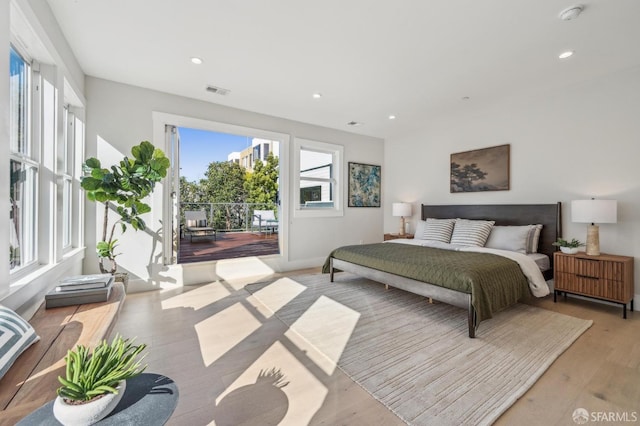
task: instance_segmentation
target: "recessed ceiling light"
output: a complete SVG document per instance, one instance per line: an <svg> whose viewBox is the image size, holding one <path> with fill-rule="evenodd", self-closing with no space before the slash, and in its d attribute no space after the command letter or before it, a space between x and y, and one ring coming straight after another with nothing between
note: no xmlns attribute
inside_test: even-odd
<svg viewBox="0 0 640 426"><path fill-rule="evenodd" d="M559 56L558 55L559 59L564 59L568 58L573 55L574 52L572 51L566 51L562 53Z"/></svg>
<svg viewBox="0 0 640 426"><path fill-rule="evenodd" d="M389 115L388 118L390 120L395 120L396 118L396 116L392 114L393 115Z"/></svg>
<svg viewBox="0 0 640 426"><path fill-rule="evenodd" d="M351 121L346 124L349 126L358 126L362 125L362 123L355 121Z"/></svg>
<svg viewBox="0 0 640 426"><path fill-rule="evenodd" d="M201 58L197 57L192 57L191 60L192 63L195 64L199 65L203 63L203 60Z"/></svg>
<svg viewBox="0 0 640 426"><path fill-rule="evenodd" d="M320 99L322 96L322 94L317 92L318 93L315 93L311 96L315 99Z"/></svg>
<svg viewBox="0 0 640 426"><path fill-rule="evenodd" d="M465 96L461 98L461 100L466 101L470 100L470 97L469 96Z"/></svg>

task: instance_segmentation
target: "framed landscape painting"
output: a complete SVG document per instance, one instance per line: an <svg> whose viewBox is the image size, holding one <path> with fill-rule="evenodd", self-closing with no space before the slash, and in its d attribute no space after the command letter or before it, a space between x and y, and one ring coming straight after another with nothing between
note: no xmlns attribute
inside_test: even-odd
<svg viewBox="0 0 640 426"><path fill-rule="evenodd" d="M510 144L451 154L450 165L450 193L469 192L494 191L509 190L510 174Z"/></svg>
<svg viewBox="0 0 640 426"><path fill-rule="evenodd" d="M348 207L380 207L381 199L381 166L349 162L348 165Z"/></svg>

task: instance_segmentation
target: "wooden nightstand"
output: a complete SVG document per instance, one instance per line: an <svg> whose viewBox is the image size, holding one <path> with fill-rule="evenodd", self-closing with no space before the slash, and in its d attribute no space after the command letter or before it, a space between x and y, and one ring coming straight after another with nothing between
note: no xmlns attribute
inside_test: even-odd
<svg viewBox="0 0 640 426"><path fill-rule="evenodd" d="M414 238L414 234L408 234L408 233L404 235L389 233L385 233L384 236L384 241L392 240L397 239L412 239Z"/></svg>
<svg viewBox="0 0 640 426"><path fill-rule="evenodd" d="M634 257L603 254L596 256L589 256L582 252L572 255L554 252L554 303L558 294L575 294L597 299L605 300L623 305L623 318L626 319L627 303L630 303L630 310L633 311L634 284Z"/></svg>

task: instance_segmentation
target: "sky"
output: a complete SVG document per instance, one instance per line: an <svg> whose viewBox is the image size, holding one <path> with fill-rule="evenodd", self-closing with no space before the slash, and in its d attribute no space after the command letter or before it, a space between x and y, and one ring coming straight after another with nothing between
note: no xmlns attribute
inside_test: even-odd
<svg viewBox="0 0 640 426"><path fill-rule="evenodd" d="M228 154L232 152L239 152L251 145L251 137L241 136L189 128L179 127L180 147L180 175L185 177L188 181L197 182L205 177L205 172L211 162L223 161L227 161Z"/></svg>

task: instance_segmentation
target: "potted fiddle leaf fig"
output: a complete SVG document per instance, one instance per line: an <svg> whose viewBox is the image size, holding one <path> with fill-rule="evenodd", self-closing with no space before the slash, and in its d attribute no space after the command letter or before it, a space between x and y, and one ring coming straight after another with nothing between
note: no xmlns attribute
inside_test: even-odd
<svg viewBox="0 0 640 426"><path fill-rule="evenodd" d="M77 345L74 350L69 350L65 358L66 366L65 377L59 376L58 379L62 386L57 391L58 396L54 402L53 411L55 418L66 426L75 425L90 425L104 418L115 408L125 392L127 379L137 376L147 368L140 363L145 356L139 357L142 351L146 348L146 344L134 345L132 339L124 339L118 334L110 344L104 340L91 351L83 345Z"/></svg>
<svg viewBox="0 0 640 426"><path fill-rule="evenodd" d="M117 164L104 168L99 160L93 157L86 160L83 167L85 173L81 181L81 186L86 192L88 200L104 204L104 216L102 234L102 239L97 244L96 248L99 259L100 272L115 274L117 270L116 256L121 253L116 253L117 239L113 235L118 224L123 234L129 225L136 230L144 230L146 225L141 215L151 211L151 207L142 201L146 197L152 193L156 183L166 176L170 164L169 160L162 151L146 140L131 149L132 158L126 157ZM112 209L119 215L119 219L114 222L109 230L109 211Z"/></svg>

